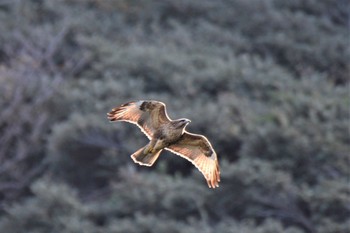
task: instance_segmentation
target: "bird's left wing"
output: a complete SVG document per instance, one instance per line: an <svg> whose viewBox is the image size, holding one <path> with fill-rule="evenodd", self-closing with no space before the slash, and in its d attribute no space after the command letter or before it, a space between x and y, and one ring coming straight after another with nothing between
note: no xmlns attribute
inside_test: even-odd
<svg viewBox="0 0 350 233"><path fill-rule="evenodd" d="M141 101L130 102L122 105L111 110L111 112L107 113L108 119L111 121L126 121L135 124L143 131L150 140L153 136L155 131L159 129L160 125L170 121L169 117L167 116L165 104L161 102L157 101L149 101L139 100Z"/></svg>
<svg viewBox="0 0 350 233"><path fill-rule="evenodd" d="M204 135L193 134L186 132L183 135L180 140L166 148L164 148L188 160L197 167L206 179L209 187L212 188L219 187L218 182L220 182L220 170L218 161L217 156L210 143Z"/></svg>

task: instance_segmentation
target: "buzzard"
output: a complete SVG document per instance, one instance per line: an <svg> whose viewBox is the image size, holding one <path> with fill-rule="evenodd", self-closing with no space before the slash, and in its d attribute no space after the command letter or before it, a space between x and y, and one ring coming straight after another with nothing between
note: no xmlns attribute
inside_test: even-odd
<svg viewBox="0 0 350 233"><path fill-rule="evenodd" d="M187 132L185 128L191 121L185 118L176 120L172 120L168 117L165 104L158 101L151 101L139 100L141 101L129 102L113 109L107 114L110 121L126 121L137 125L148 138L150 140L148 144L135 152L131 157L135 163L145 166L152 166L159 156L163 149L170 151L188 160L197 167L204 176L210 188L219 187L218 182L220 182L220 171L217 156L210 143L205 136Z"/></svg>

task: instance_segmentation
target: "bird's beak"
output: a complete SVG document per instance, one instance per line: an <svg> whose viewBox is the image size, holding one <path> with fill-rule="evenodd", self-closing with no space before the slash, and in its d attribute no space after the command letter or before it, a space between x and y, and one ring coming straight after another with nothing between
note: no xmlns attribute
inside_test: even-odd
<svg viewBox="0 0 350 233"><path fill-rule="evenodd" d="M186 123L190 123L191 121L192 120L186 119Z"/></svg>

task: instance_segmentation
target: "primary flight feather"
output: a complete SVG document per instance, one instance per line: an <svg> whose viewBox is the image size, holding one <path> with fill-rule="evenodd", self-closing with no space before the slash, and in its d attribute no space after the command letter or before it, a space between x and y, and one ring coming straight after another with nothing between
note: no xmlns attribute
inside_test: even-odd
<svg viewBox="0 0 350 233"><path fill-rule="evenodd" d="M164 103L157 101L149 101L139 100L141 101L130 102L115 108L107 114L110 121L126 121L137 125L146 135L150 141L147 145L141 148L130 156L134 162L146 166L152 166L159 156L163 149L170 151L188 160L197 167L204 176L210 188L214 188L219 186L220 178L220 171L217 156L209 141L205 136L196 134L189 133L185 129L190 120L184 118L176 120L171 120L166 113L166 107Z"/></svg>

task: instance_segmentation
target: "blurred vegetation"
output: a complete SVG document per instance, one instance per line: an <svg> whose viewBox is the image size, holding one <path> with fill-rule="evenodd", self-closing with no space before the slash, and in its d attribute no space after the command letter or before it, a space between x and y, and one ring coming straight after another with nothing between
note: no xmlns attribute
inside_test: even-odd
<svg viewBox="0 0 350 233"><path fill-rule="evenodd" d="M0 107L0 232L16 232L42 233L46 232L179 233L245 232L250 233L346 233L350 224L350 195L349 74L350 70L349 19L350 3L346 0L326 1L226 0L150 1L132 0L107 1L97 0L31 0L0 1ZM186 117L193 120L187 129L192 132L204 134L210 139L219 156L222 170L222 181L219 189L213 190L208 189L202 176L189 162L165 152L153 168L139 167L128 156L148 141L135 126L124 124L109 124L105 114L111 108L124 102L139 99L155 99L167 103L169 115L173 118Z"/></svg>

